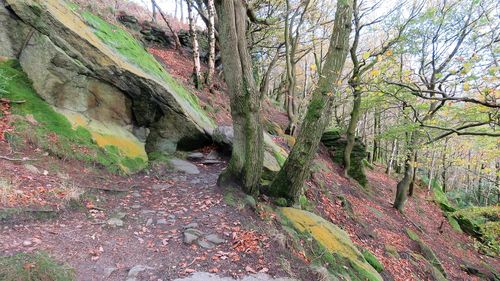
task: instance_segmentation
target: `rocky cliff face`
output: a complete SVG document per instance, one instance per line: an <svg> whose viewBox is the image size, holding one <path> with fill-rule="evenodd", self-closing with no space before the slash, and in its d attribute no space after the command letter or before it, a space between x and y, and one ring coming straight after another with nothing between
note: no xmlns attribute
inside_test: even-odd
<svg viewBox="0 0 500 281"><path fill-rule="evenodd" d="M115 145L125 153L146 158L146 152L157 151L170 153L179 148L194 148L203 144L209 139L214 126L212 120L199 107L197 98L171 77L149 53L129 34L118 27L110 24L89 13L78 14L75 10L60 0L1 0L0 13L0 56L18 59L22 67L32 82L34 88L41 97L69 119L76 126L83 126L90 130L99 145Z"/></svg>

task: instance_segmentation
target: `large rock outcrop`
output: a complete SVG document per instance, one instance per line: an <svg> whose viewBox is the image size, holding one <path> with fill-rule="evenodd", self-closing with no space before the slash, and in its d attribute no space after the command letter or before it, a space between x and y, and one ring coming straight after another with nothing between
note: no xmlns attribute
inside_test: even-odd
<svg viewBox="0 0 500 281"><path fill-rule="evenodd" d="M335 259L335 264L331 264L330 270L336 274L344 280L362 280L379 281L383 280L380 274L370 264L363 255L353 243L346 232L341 229L337 226L310 212L293 208L281 208L281 212L286 219L290 221L292 225L298 232L309 235ZM347 274L352 276L344 276Z"/></svg>
<svg viewBox="0 0 500 281"><path fill-rule="evenodd" d="M129 144L134 143L149 151L159 151L170 153L179 148L189 149L202 145L209 140L215 124L199 106L197 98L171 77L152 56L129 33L87 12L79 14L61 0L1 0L0 21L1 56L17 57L38 94L62 113L76 126L85 126L105 145L117 145L132 140ZM135 147L126 149L142 154ZM4 26L13 28L5 31Z"/></svg>
<svg viewBox="0 0 500 281"><path fill-rule="evenodd" d="M355 179L358 183L365 188L368 182L365 172L364 168L364 162L367 155L365 146L358 137L356 139L352 150L351 157L351 166L348 172L348 175ZM347 145L347 139L343 136L341 136L339 132L334 130L327 130L322 136L321 141L328 149L333 161L342 165L343 161L343 157L346 145Z"/></svg>
<svg viewBox="0 0 500 281"><path fill-rule="evenodd" d="M285 150L274 142L269 134L264 133L264 155L263 164L262 185L268 185L272 181L281 168L285 161L288 154ZM233 143L234 137L234 131L232 126L218 126L213 132L212 138L215 143L226 150L230 151Z"/></svg>

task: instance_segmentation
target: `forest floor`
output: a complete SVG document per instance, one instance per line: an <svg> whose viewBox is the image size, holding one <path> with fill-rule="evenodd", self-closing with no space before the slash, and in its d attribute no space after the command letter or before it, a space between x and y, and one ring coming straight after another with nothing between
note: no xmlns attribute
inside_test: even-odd
<svg viewBox="0 0 500 281"><path fill-rule="evenodd" d="M295 275L300 278L300 269L306 265L297 258L291 258L286 250L278 245L279 239L270 235L273 222L263 220L242 201L238 202L236 196L217 187L216 178L226 162L209 166L198 164L200 173L196 175L173 173L158 178L142 174L126 177L117 176L95 168L88 168L77 162L60 160L35 152L19 154L15 157L27 157L38 160L26 165L24 161L0 160L1 179L12 186L11 193L5 194L2 206L4 212L8 209L28 210L33 215L3 222L0 228L0 256L10 255L21 252L44 251L75 268L79 280L124 280L133 268L142 268L140 280L171 280L201 271L236 277L258 272L281 276ZM203 233L203 238L186 244L184 232L189 228ZM68 201L73 193L80 194L81 202ZM52 217L41 219L34 218L54 212ZM8 155L7 146L2 145L1 154ZM286 272L283 268L294 268L296 272Z"/></svg>
<svg viewBox="0 0 500 281"><path fill-rule="evenodd" d="M317 280L307 267L309 261L288 248L287 238L280 232L280 224L275 215L253 205L241 192L234 190L224 190L216 186L217 176L226 164L225 160L213 165L196 164L201 173L194 175L167 172L158 178L152 171L129 176L120 176L70 160L63 160L47 155L33 146L13 154L4 141L0 147L0 155L23 160L19 161L0 159L1 181L10 184L11 190L2 194L1 212L15 209L28 211L30 216L20 216L12 220L0 220L0 256L43 251L75 268L79 280L125 280L131 273L138 274L137 280L171 280L188 276L195 272L207 272L236 278L255 273L266 273L272 276L287 276L303 280ZM405 217L398 213L390 206L397 180L387 176L378 168L367 173L373 192L368 194L350 180L342 176L342 170L322 155L315 161L327 168L313 174L306 194L316 211L348 232L354 242L372 251L387 270L383 275L388 280L431 280L424 264L412 263L411 254L417 251L417 245L406 236L405 229L411 228L436 252L451 280L481 280L461 270L460 265L466 263L480 268L484 262L500 271L499 260L479 254L473 246L473 240L466 235L452 230L440 210L430 199L431 194L420 190L409 200ZM198 240L186 243L185 234L187 227L203 233ZM336 199L338 195L344 196L352 206L353 215ZM397 255L388 255L388 245L396 249ZM206 155L211 151L210 147L200 151Z"/></svg>

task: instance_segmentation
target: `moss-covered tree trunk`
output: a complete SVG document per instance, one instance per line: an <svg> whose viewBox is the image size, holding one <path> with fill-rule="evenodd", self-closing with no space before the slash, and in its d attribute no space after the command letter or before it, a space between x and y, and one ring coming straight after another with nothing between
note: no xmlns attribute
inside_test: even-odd
<svg viewBox="0 0 500 281"><path fill-rule="evenodd" d="M216 0L215 4L218 17L221 54L224 70L224 76L229 89L231 115L233 120L234 136L232 154L228 166L220 176L218 181L219 185L237 184L241 185L246 193L257 195L262 170L264 149L263 142L263 130L259 112L261 103L261 99L254 80L250 55L249 56L246 36L247 18L245 4L240 0Z"/></svg>
<svg viewBox="0 0 500 281"><path fill-rule="evenodd" d="M413 167L412 178L409 187L408 195L409 197L413 196L415 185L417 173L417 163L418 153L419 152L415 151L413 157Z"/></svg>
<svg viewBox="0 0 500 281"><path fill-rule="evenodd" d="M404 205L407 200L408 196L408 190L412 179L413 167L412 163L413 153L410 151L408 151L405 161L404 171L404 175L402 180L397 184L396 197L393 206L395 208L402 213L404 209Z"/></svg>
<svg viewBox="0 0 500 281"><path fill-rule="evenodd" d="M408 198L408 193L413 176L413 162L415 155L414 148L418 140L418 132L411 133L407 133L407 140L406 155L404 165L404 169L403 178L397 183L396 197L394 201L393 207L402 213L404 209L404 206Z"/></svg>
<svg viewBox="0 0 500 281"><path fill-rule="evenodd" d="M322 135L326 127L330 120L332 109L333 92L337 90L338 81L346 59L349 41L349 34L351 29L352 9L353 5L352 0L346 0L344 1L338 1L333 30L330 41L330 45L317 87L314 92L295 144L290 153L284 165L273 182L270 189L271 193L275 196L286 198L290 204L296 203L303 191L304 182L309 175L310 171L310 166L315 155Z"/></svg>
<svg viewBox="0 0 500 281"><path fill-rule="evenodd" d="M355 135L358 121L361 114L361 92L354 88L358 87L351 83L354 89L353 96L353 107L351 113L351 117L346 133L347 139L347 143L344 152L344 160L345 176L348 176L348 173L351 166L351 155L355 142Z"/></svg>

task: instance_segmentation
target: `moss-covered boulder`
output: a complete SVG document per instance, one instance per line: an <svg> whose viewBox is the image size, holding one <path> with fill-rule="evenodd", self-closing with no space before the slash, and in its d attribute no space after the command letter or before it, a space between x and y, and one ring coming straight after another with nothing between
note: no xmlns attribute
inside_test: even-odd
<svg viewBox="0 0 500 281"><path fill-rule="evenodd" d="M331 264L330 270L341 275L345 274L344 270L348 267L351 280L383 280L377 271L365 258L349 238L348 234L337 226L310 212L305 211L293 208L281 208L280 210L285 218L290 221L292 225L298 232L308 234L323 248L335 259L335 264Z"/></svg>
<svg viewBox="0 0 500 281"><path fill-rule="evenodd" d="M368 183L365 171L364 163L367 157L366 148L359 138L356 138L352 151L351 156L351 166L347 174L354 179L365 188ZM326 130L322 136L321 141L329 150L333 161L340 164L343 164L343 156L347 143L347 139L343 136L336 130Z"/></svg>
<svg viewBox="0 0 500 281"><path fill-rule="evenodd" d="M434 200L443 211L448 212L452 212L456 211L456 209L448 199L446 195L439 186L434 186L433 188L433 192Z"/></svg>
<svg viewBox="0 0 500 281"><path fill-rule="evenodd" d="M409 238L417 243L418 247L419 247L419 251L426 260L445 277L447 275L445 270L442 264L432 249L423 241L422 241L418 235L410 229L406 229L406 232Z"/></svg>
<svg viewBox="0 0 500 281"><path fill-rule="evenodd" d="M17 138L25 138L45 149L54 155L63 158L71 158L99 164L113 171L121 171L129 173L139 171L147 165L147 156L144 149L144 143L140 142L136 137L122 126L105 123L90 119L77 112L60 110L51 106L36 93L26 75L16 60L0 61L0 88L1 86L0 98L5 98L12 101L23 101L12 105L14 131L10 133L9 138L13 145L19 145Z"/></svg>
<svg viewBox="0 0 500 281"><path fill-rule="evenodd" d="M491 206L487 207L473 207L459 210L451 214L451 215L458 223L463 231L476 238L483 243L488 251L495 255L500 255L500 244L499 240L500 230L500 206Z"/></svg>
<svg viewBox="0 0 500 281"><path fill-rule="evenodd" d="M80 114L89 119L124 127L132 134L140 132L139 139L147 138L145 146L148 152L161 150L169 154L179 148L188 149L203 145L209 140L214 124L201 108L196 97L170 76L145 48L126 31L88 12L78 14L77 9L60 0L4 0L14 14L10 15L31 28L33 33L23 37L21 42L27 42L26 48L21 52L20 62L37 92L51 105Z"/></svg>
<svg viewBox="0 0 500 281"><path fill-rule="evenodd" d="M284 149L274 142L270 135L264 132L264 154L263 165L262 184L266 185L271 182L279 171L281 167L284 163L287 157L287 153ZM232 126L219 126L213 130L212 138L214 142L220 146L223 150L227 152L231 151L234 138L234 131Z"/></svg>

